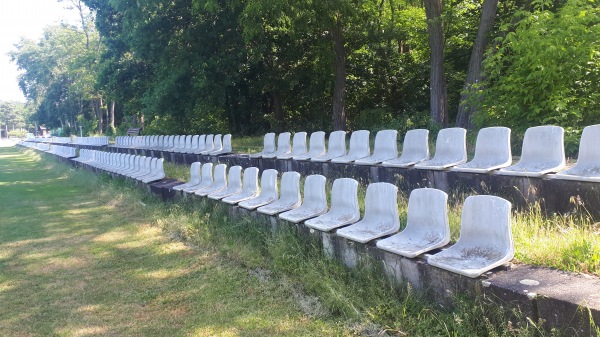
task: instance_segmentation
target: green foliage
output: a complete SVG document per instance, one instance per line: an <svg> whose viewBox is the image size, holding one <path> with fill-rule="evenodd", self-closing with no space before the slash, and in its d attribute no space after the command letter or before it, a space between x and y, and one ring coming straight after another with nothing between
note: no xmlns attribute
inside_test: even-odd
<svg viewBox="0 0 600 337"><path fill-rule="evenodd" d="M551 11L545 3L535 1L533 12L520 11L515 14L514 24L505 24L501 27L502 35L495 39L494 46L489 52L485 66L486 82L481 85L474 100L481 102L481 112L475 116L480 124L504 125L522 130L528 126L552 124L580 128L597 122L597 116L600 111L600 47L597 40L600 35L600 10L595 2L587 0L567 0L565 4L555 12Z"/></svg>
<svg viewBox="0 0 600 337"><path fill-rule="evenodd" d="M11 58L23 72L19 77L19 84L25 96L33 106L34 112L34 118L38 124L46 125L49 129L61 127L65 130L74 127L78 116L83 116L89 119L94 118L95 113L92 109L92 100L96 98L97 94L93 87L95 79L95 59L97 51L101 49L99 36L92 31L86 32L73 26L62 25L46 27L42 38L38 41L23 39L16 45L16 50L10 53ZM92 44L96 48L89 48Z"/></svg>
<svg viewBox="0 0 600 337"><path fill-rule="evenodd" d="M12 130L8 132L8 137L13 137L22 138L26 137L27 133L27 131L23 129L19 130Z"/></svg>

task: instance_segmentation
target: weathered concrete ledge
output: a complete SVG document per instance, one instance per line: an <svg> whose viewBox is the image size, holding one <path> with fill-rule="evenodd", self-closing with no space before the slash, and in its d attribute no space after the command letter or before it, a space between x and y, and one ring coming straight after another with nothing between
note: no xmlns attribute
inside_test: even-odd
<svg viewBox="0 0 600 337"><path fill-rule="evenodd" d="M164 158L168 162L187 164L197 161L204 163L224 163L230 166L239 165L245 168L252 166L258 167L261 172L266 169L276 169L281 172L296 171L305 176L312 174L322 174L330 180L343 177L353 178L364 184L375 182L388 182L396 185L405 194L416 188L427 187L443 190L451 195L470 194L489 194L502 197L512 202L516 209L527 209L538 202L543 212L564 214L578 210L583 210L600 220L600 183L544 178L530 178L526 177L430 170L386 167L379 165L364 165L275 159L251 158L242 154L234 154L215 156L176 153L164 151L108 147L108 151Z"/></svg>
<svg viewBox="0 0 600 337"><path fill-rule="evenodd" d="M510 264L499 267L477 278L470 278L428 265L426 254L413 259L404 257L378 249L375 241L364 244L351 241L337 235L333 232L323 232L308 228L303 223L294 224L279 218L244 209L234 205L227 205L229 216L233 218L251 217L273 231L281 227L294 228L298 234L316 240L325 255L338 260L351 269L371 263L381 263L385 274L381 277L387 277L399 285L409 284L416 290L426 295L443 308L451 307L456 298L472 298L483 296L507 308L517 308L527 317L536 322L544 321L544 329L558 328L563 329L570 329L576 336L596 336L592 322L600 323L600 278L593 276L519 264ZM182 197L184 192L173 190L173 186L183 183L172 179L168 179L148 184L125 177L135 182L137 186L166 200ZM98 173L106 172L97 168L71 160L67 160L71 165ZM206 203L223 204L217 201L187 193L186 197L202 198ZM111 176L121 176L112 172ZM60 161L65 162L63 157Z"/></svg>

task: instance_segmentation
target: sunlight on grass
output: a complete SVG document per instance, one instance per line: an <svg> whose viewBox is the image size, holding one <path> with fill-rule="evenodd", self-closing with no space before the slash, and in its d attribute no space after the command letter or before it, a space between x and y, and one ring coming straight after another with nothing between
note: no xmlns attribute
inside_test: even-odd
<svg viewBox="0 0 600 337"><path fill-rule="evenodd" d="M6 336L53 335L71 336L124 335L152 336L219 335L222 330L257 336L283 331L299 322L302 314L282 293L270 290L278 288L276 284L268 286L269 291L249 290L256 282L243 266L225 260L208 247L198 251L179 242L169 240L155 223L158 215L168 213L164 205L124 182L114 181L63 166L30 151L20 152L14 149L0 149L0 181L10 172L13 183L6 187L6 193L0 194L0 202L7 206L0 209L0 293L0 331ZM236 322L241 313L263 321L265 326L261 328ZM321 322L307 321L299 328L300 334L306 335L305 331L320 330ZM337 335L345 335L342 327L331 321L325 330ZM10 169L13 160L17 160L20 170Z"/></svg>

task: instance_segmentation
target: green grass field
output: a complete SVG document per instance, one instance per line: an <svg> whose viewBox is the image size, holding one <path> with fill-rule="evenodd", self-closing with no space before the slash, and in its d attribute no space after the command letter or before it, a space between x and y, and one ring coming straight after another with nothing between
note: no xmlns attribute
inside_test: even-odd
<svg viewBox="0 0 600 337"><path fill-rule="evenodd" d="M221 256L211 247L192 248L164 236L160 228L152 225L156 204L134 189L124 186L117 187L89 173L73 170L51 160L47 163L29 150L26 155L14 148L0 148L0 327L0 336L181 336L185 335L210 336L348 335L348 331L341 324L308 318L290 295L290 289L277 280L258 278L250 270Z"/></svg>

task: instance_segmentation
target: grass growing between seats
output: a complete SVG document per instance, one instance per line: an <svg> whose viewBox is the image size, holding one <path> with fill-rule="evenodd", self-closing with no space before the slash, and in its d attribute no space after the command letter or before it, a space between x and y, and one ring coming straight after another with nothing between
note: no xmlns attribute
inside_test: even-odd
<svg viewBox="0 0 600 337"><path fill-rule="evenodd" d="M174 237L198 247L210 246L218 249L219 254L253 271L262 280L275 280L288 290L307 316L342 321L352 334L372 336L565 336L570 334L557 331L546 333L532 322L522 324L527 320L518 312L510 312L485 298L476 301L460 300L452 312L440 310L406 286L392 284L383 276L378 264L363 265L356 269L347 269L334 260L325 258L318 244L310 239L298 234L294 227L278 227L275 232L250 217L240 218L230 218L226 206L209 201L194 199L182 200L170 206L168 216L158 220L158 224Z"/></svg>
<svg viewBox="0 0 600 337"><path fill-rule="evenodd" d="M555 268L567 271L587 273L600 276L600 223L594 221L590 215L582 208L565 215L546 215L541 210L537 203L530 210L513 211L512 220L512 231L515 247L515 261L535 265ZM451 244L459 240L463 200L471 194L450 194L449 198L448 215L451 232ZM165 164L165 170L168 176L184 181L189 180L189 165ZM400 191L398 198L398 206L401 226L402 230L406 224L408 201L408 193ZM364 201L367 187L361 184L358 190L358 198L361 215L364 214ZM332 180L327 183L327 196L330 196Z"/></svg>

